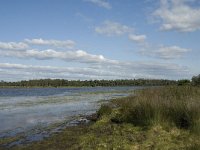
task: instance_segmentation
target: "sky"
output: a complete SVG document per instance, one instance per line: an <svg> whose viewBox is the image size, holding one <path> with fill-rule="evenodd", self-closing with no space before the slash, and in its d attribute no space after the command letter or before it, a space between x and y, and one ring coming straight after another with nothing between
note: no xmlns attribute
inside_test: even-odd
<svg viewBox="0 0 200 150"><path fill-rule="evenodd" d="M122 79L136 79L140 78L157 79L171 79L175 80L182 79L191 79L191 77L200 73L200 52L199 48L200 30L200 0L0 0L0 80L9 81L13 81L50 78L53 79L57 78L71 80Z"/></svg>

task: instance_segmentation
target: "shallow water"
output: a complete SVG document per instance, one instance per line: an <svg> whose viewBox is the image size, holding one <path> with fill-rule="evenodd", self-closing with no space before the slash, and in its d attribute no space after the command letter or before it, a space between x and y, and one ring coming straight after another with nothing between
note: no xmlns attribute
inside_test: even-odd
<svg viewBox="0 0 200 150"><path fill-rule="evenodd" d="M47 127L53 124L58 123L66 122L72 120L73 117L81 115L89 115L95 112L99 107L102 103L108 101L109 99L127 96L134 90L143 87L93 87L89 88L28 88L21 88L5 89L1 88L0 91L0 138L10 137L19 135L23 133L28 133L28 136L32 135L40 130L40 134L42 128ZM34 135L30 137L34 139Z"/></svg>

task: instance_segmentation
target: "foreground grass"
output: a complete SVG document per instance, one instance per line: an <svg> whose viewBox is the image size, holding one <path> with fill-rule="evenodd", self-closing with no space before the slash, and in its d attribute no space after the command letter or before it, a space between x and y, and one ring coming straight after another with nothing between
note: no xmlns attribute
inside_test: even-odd
<svg viewBox="0 0 200 150"><path fill-rule="evenodd" d="M170 149L191 150L196 150L200 149L200 88L188 86L183 87L163 87L136 91L135 96L113 100L111 103L102 106L97 113L99 118L98 121L90 125L85 126L71 127L66 129L61 133L53 136L43 141L34 143L30 145L12 148L15 149L34 149L38 150L47 149L51 150L60 149L83 149L87 150L100 149L122 149L128 150L159 149L166 150Z"/></svg>

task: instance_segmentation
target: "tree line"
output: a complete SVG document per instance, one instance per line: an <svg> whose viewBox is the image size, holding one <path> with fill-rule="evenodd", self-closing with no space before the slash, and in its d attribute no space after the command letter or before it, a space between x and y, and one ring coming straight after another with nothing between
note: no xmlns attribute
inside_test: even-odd
<svg viewBox="0 0 200 150"><path fill-rule="evenodd" d="M6 82L2 80L0 83L0 87L82 87L86 86L90 87L101 86L155 86L174 85L178 85L180 86L185 85L189 85L200 86L200 75L196 75L198 76L193 76L191 80L186 79L175 81L176 80L172 80L152 79L131 79L111 80L83 80L85 81L79 80L75 80L55 79L46 79L28 80L29 81L24 80L15 82Z"/></svg>
<svg viewBox="0 0 200 150"><path fill-rule="evenodd" d="M9 82L1 81L0 84L1 87L78 87L89 86L93 87L98 86L157 86L168 85L172 85L176 84L176 81L172 80L168 80L150 79L135 79L111 80L87 80L83 81L79 80L73 80L55 79L40 79L36 80L32 80L24 81L26 80L15 82Z"/></svg>

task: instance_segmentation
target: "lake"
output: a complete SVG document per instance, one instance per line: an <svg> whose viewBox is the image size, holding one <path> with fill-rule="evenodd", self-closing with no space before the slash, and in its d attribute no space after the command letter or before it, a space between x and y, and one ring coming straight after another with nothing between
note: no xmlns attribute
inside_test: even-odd
<svg viewBox="0 0 200 150"><path fill-rule="evenodd" d="M116 98L127 96L135 90L143 87L84 87L82 88L1 88L0 91L0 138L6 138L23 134L34 135L40 129L50 126L54 124L61 124L64 122L66 123L71 121L78 116L83 115L89 115L95 112L99 108L101 104L106 102L111 99ZM31 136L32 141L34 141L33 135ZM35 139L38 140L38 138Z"/></svg>

